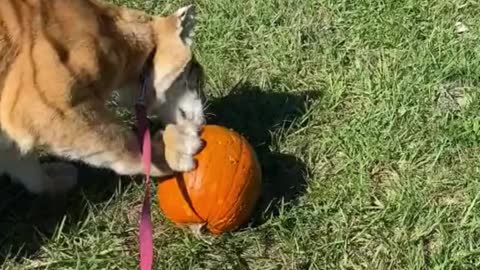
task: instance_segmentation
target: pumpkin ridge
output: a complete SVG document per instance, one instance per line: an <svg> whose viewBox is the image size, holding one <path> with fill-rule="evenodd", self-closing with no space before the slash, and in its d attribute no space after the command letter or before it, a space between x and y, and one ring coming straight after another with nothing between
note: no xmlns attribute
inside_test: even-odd
<svg viewBox="0 0 480 270"><path fill-rule="evenodd" d="M207 220L198 212L197 212L193 206L194 203L192 198L194 197L192 196L190 196L191 200L191 205L189 205L192 211L202 222L205 222ZM199 172L198 170L194 170L193 173L193 181L190 181L194 184L198 184L196 183L199 179ZM188 192L188 187L186 191ZM203 180L202 178L201 180Z"/></svg>
<svg viewBox="0 0 480 270"><path fill-rule="evenodd" d="M230 144L232 145L236 144L235 136L233 135L231 130L228 130L229 139L234 143ZM243 144L240 144L240 149L239 153L240 153L238 158L239 160L242 158L243 148L244 148ZM233 178L234 180L237 172L238 174L238 167L240 162L238 162L235 167L235 174ZM231 187L227 195L225 198L229 198L231 193L232 193L232 190ZM209 221L211 219L210 215L207 217L207 221ZM214 201L215 202L218 197L218 193L217 193ZM216 215L213 216L214 220L215 220ZM223 171L223 174L225 174L225 171ZM218 179L222 179L221 177ZM229 185L231 186L231 184ZM210 214L210 212L208 213Z"/></svg>
<svg viewBox="0 0 480 270"><path fill-rule="evenodd" d="M238 163L236 165L235 169L235 173L233 177L233 180L237 178L239 171L240 173L239 167L242 163L244 160L246 155L244 153L246 149L246 145L243 139L240 139L240 145L241 147L239 152L240 154ZM224 221L231 221L231 217L227 219L222 219L217 221L216 224L221 224L226 222ZM238 194L243 194L244 191L248 185L249 184L246 184L242 186L242 188ZM223 216L227 216L231 214L232 212L233 207L226 211ZM240 196L238 196L232 205L236 205L238 203ZM230 194L232 193L232 187L229 191L227 198L230 198ZM235 139L235 135L234 137L233 134L230 134L230 137Z"/></svg>
<svg viewBox="0 0 480 270"><path fill-rule="evenodd" d="M251 165L257 166L255 165L258 164L256 153L253 147L248 144L248 140L247 142L246 139L242 138L245 145L244 150L246 147L246 151L253 156L253 160ZM256 178L253 177L255 174L255 170L248 170L252 173L252 177L248 177L249 181L249 182L245 184L242 188L238 194L243 195L247 193L246 191L247 187L251 189L253 188L250 185L254 183L256 179ZM228 220L230 223L234 217L230 216L230 220L229 218ZM235 201L236 205L241 196L238 196L236 202ZM259 177L261 177L261 167L257 168L260 169L260 173ZM246 220L242 221L246 223ZM228 214L231 212L227 212ZM257 197L256 200L258 199Z"/></svg>
<svg viewBox="0 0 480 270"><path fill-rule="evenodd" d="M209 154L207 161L209 162L204 162L205 166L203 169L205 172L209 171L210 166L211 162L210 161L212 160L213 156L212 154ZM209 208L208 211L205 211L206 215L205 213L204 219L203 217L202 220L205 220L207 223L208 221L212 207L212 204L209 204ZM202 174L202 182L203 184L203 180L204 174ZM215 194L218 192L214 192Z"/></svg>
<svg viewBox="0 0 480 270"><path fill-rule="evenodd" d="M181 174L179 174L176 179L177 184L183 198L189 207L190 209L197 218L202 221L205 221L198 213L193 206L193 201L192 203L191 197L188 193L188 189L184 176ZM180 182L183 182L183 184L180 184Z"/></svg>

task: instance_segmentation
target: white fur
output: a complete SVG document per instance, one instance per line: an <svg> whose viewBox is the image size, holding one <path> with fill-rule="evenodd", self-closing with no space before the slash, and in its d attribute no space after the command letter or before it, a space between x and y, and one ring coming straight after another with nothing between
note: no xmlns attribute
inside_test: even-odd
<svg viewBox="0 0 480 270"><path fill-rule="evenodd" d="M172 145L166 146L165 151L167 153L175 153L172 155L167 155L167 162L171 168L175 171L181 171L179 172L189 171L195 168L196 164L194 156L201 148L203 145L202 141L199 136L198 127L192 124L188 123L183 123L185 124L168 125L164 132L168 132L175 137L176 144L173 144L174 149L171 149ZM169 157L174 157L170 159Z"/></svg>
<svg viewBox="0 0 480 270"><path fill-rule="evenodd" d="M199 127L201 127L205 122L203 102L195 90L193 90L180 86L181 82L175 82L168 90L163 93L156 93L161 96L150 106L150 114L158 118L163 124L178 124L189 123Z"/></svg>
<svg viewBox="0 0 480 270"><path fill-rule="evenodd" d="M204 106L201 98L196 89L189 89L186 85L185 78L180 78L177 80L173 78L162 77L162 80L155 80L153 83L154 87L149 87L147 95L149 107L148 110L150 116L156 118L164 125L171 124L176 124L189 123L199 127L205 124ZM116 91L118 95L117 99L118 105L127 108L132 109L138 97L139 93L138 87L134 87L126 86Z"/></svg>
<svg viewBox="0 0 480 270"><path fill-rule="evenodd" d="M136 164L130 160L119 159L115 151L110 151L106 150L93 153L87 150L90 154L85 155L85 153L80 152L77 150L72 148L64 149L57 149L59 148L53 150L53 152L60 156L68 158L72 160L80 160L95 167L102 168L110 168L116 173L120 175L135 175L143 172L143 166L140 162ZM163 176L159 172L152 170L152 176Z"/></svg>
<svg viewBox="0 0 480 270"><path fill-rule="evenodd" d="M195 6L193 5L188 5L177 10L175 14L180 20L179 30L179 34L183 42L188 46L192 45L193 34L194 36L195 18Z"/></svg>

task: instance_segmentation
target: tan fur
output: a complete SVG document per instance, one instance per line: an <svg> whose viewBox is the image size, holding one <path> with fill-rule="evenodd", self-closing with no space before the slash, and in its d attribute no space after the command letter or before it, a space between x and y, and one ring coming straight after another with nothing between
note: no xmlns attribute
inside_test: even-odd
<svg viewBox="0 0 480 270"><path fill-rule="evenodd" d="M182 88L189 79L183 71L192 65L192 54L189 46L191 30L192 10L189 6L165 17L153 17L139 11L124 8L94 0L0 0L0 126L4 137L13 141L21 153L26 154L39 146L54 154L76 160L81 160L94 166L110 168L120 174L142 174L139 147L134 134L120 123L106 108L105 103L115 89L135 85L133 92L138 93L138 79L149 57L153 52L151 90L149 104L153 104L172 88ZM193 156L201 146L197 133L204 119L200 116L182 121L166 121L165 140L155 141L153 176L164 176L174 171L189 170L193 168Z"/></svg>

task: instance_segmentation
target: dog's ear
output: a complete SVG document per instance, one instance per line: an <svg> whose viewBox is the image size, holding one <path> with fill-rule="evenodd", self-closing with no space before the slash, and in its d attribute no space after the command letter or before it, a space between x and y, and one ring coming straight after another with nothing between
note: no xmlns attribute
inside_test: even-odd
<svg viewBox="0 0 480 270"><path fill-rule="evenodd" d="M192 4L178 9L174 14L178 21L177 28L178 26L178 32L182 41L188 46L192 45L192 41L194 33L195 21L195 6Z"/></svg>

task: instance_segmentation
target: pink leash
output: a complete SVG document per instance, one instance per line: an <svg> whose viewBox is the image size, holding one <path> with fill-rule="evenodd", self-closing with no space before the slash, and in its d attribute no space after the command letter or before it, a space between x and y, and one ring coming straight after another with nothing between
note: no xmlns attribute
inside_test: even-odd
<svg viewBox="0 0 480 270"><path fill-rule="evenodd" d="M151 158L151 139L148 127L145 103L146 89L147 80L146 82L147 72L143 72L141 82L141 92L139 97L135 106L138 132L138 137L140 144L142 147L142 160L146 177L145 186L145 194L142 207L140 220L139 235L140 261L140 270L151 270L153 263L153 234L150 209L150 180Z"/></svg>

